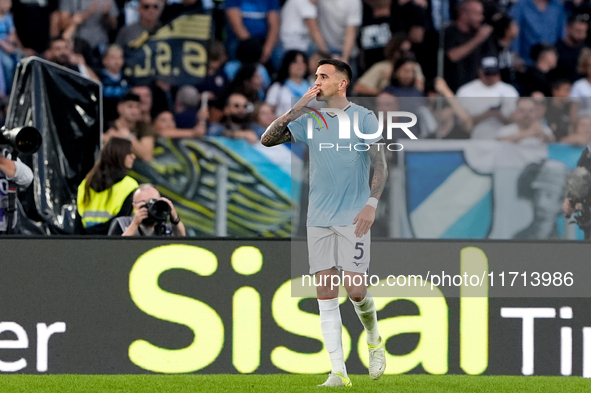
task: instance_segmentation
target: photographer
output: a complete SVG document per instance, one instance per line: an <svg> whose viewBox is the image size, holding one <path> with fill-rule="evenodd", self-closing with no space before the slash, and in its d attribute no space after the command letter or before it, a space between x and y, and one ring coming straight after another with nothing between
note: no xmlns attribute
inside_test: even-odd
<svg viewBox="0 0 591 393"><path fill-rule="evenodd" d="M109 235L118 236L186 236L185 228L178 215L171 201L166 198L161 197L159 192L152 184L143 184L133 193L133 206L136 213L132 216L118 217L113 222L109 230ZM167 218L170 218L170 224L166 224Z"/></svg>
<svg viewBox="0 0 591 393"><path fill-rule="evenodd" d="M8 229L6 213L7 213L6 209L8 206L8 199L9 181L13 182L22 189L26 188L33 182L33 171L18 158L15 161L11 159L10 149L4 145L0 145L0 233L6 233ZM13 229L16 225L16 213L12 224Z"/></svg>
<svg viewBox="0 0 591 393"><path fill-rule="evenodd" d="M575 219L580 228L584 231L586 240L590 239L591 235L591 208L590 204L591 190L591 147L588 146L582 153L575 169L568 178L566 187L567 197L564 199L562 208L567 218L576 213Z"/></svg>

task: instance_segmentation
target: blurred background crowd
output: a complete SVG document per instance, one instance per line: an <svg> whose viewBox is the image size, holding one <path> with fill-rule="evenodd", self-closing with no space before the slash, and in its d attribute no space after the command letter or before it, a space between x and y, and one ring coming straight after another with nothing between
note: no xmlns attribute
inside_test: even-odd
<svg viewBox="0 0 591 393"><path fill-rule="evenodd" d="M6 106L16 65L24 57L35 55L100 82L103 87L103 144L113 137L132 140L132 151L139 162L151 163L158 140L221 137L257 145L264 130L276 117L284 112L313 85L317 60L330 57L344 60L352 66L354 76L349 88L349 96L371 98L375 110L411 110L420 118L415 132L422 139L478 139L507 141L526 146L555 143L586 147L591 140L591 39L588 34L591 21L591 1L579 0L225 0L0 0L0 97ZM175 85L170 79L148 75L139 82L126 67L129 52L137 50L146 39L188 12L211 15L206 72L196 85ZM173 47L170 57L180 56Z"/></svg>
<svg viewBox="0 0 591 393"><path fill-rule="evenodd" d="M0 94L7 98L16 64L23 56L38 55L103 83L104 117L104 138L134 134L141 143L133 145L136 156L145 161L151 160L154 137L193 138L215 135L244 139L254 144L274 117L288 111L294 97L299 98L313 83L317 59L325 57L339 58L350 63L355 71L349 95L380 97L387 101L393 97L553 97L544 113L547 118L530 133L537 139L586 145L591 137L591 57L589 30L591 5L589 1L527 0L510 1L442 0L196 0L78 0L0 0ZM135 85L125 72L125 51L147 32L153 32L187 11L208 13L212 16L211 39L207 54L207 76L197 85L174 86L156 77ZM457 123L433 134L439 138L487 138L510 137L484 126L494 119L506 125L516 107L501 108L491 100L492 104L475 108L465 105L453 112Z"/></svg>

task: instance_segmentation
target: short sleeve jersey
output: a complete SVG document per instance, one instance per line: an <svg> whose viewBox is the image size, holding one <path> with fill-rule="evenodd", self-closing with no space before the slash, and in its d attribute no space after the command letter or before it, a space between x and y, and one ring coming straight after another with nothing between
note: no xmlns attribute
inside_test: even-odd
<svg viewBox="0 0 591 393"><path fill-rule="evenodd" d="M357 136L354 130L354 112L358 113L359 130L361 134L370 135L376 133L379 127L377 118L374 112L351 102L343 111L349 116L350 124L350 139L339 139L339 121L337 115L329 112L322 112L323 119L314 114L318 121L309 114L304 115L289 124L290 131L295 141L308 144L310 160L309 175L310 187L307 226L319 227L342 226L352 225L355 217L365 206L370 194L369 182L370 160L368 152L369 145L382 139L381 135L367 139ZM308 138L308 119L312 120L312 138Z"/></svg>

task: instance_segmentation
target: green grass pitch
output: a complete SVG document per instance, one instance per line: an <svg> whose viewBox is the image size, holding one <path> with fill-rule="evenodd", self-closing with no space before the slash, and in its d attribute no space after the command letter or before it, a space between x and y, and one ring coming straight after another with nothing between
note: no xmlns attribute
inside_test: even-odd
<svg viewBox="0 0 591 393"><path fill-rule="evenodd" d="M0 393L33 393L37 392L60 393L66 392L99 393L115 392L120 393L166 393L205 392L209 393L228 392L319 392L327 389L315 387L326 379L325 375L177 375L5 375L0 375ZM447 375L443 376L417 375L384 376L379 381L373 381L366 375L351 375L353 387L345 391L358 392L395 392L437 393L524 392L591 392L591 380L580 377L544 377ZM346 390L341 388L330 388L329 391Z"/></svg>

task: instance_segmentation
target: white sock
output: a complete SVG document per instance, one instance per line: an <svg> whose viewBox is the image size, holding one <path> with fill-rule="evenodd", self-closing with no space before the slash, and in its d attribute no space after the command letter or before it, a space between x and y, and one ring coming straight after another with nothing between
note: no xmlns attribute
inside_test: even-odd
<svg viewBox="0 0 591 393"><path fill-rule="evenodd" d="M332 372L341 372L346 378L347 374L344 362L344 357L342 345L342 323L338 298L333 299L323 300L319 300L318 299L321 329L323 336L325 346L329 354L332 365Z"/></svg>
<svg viewBox="0 0 591 393"><path fill-rule="evenodd" d="M354 306L356 312L367 333L367 343L371 345L378 345L380 336L378 328L376 308L372 297L368 291L364 299L358 302L354 301L350 299Z"/></svg>

